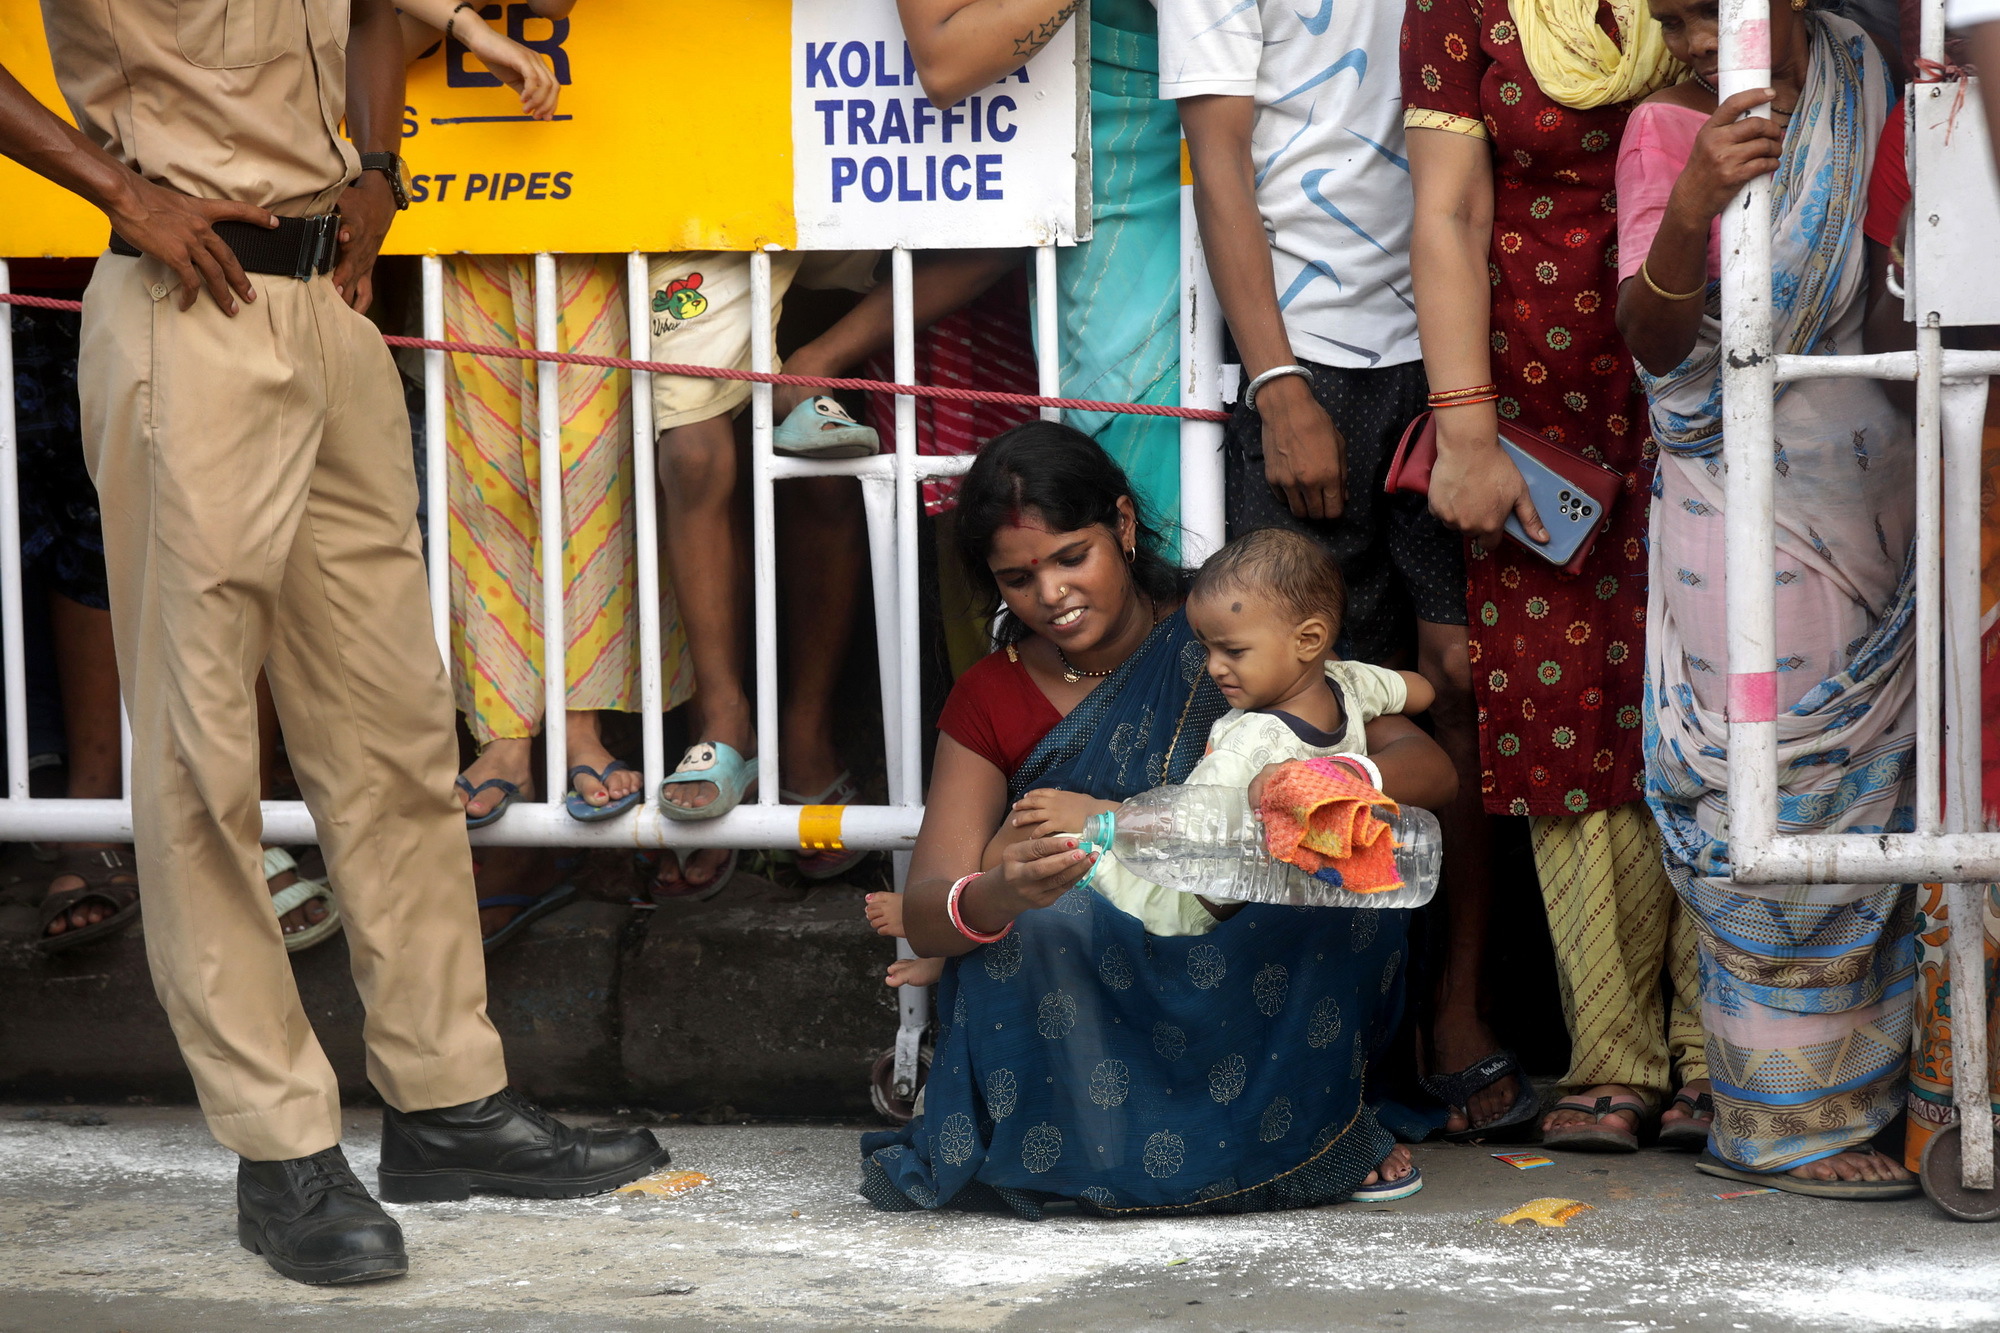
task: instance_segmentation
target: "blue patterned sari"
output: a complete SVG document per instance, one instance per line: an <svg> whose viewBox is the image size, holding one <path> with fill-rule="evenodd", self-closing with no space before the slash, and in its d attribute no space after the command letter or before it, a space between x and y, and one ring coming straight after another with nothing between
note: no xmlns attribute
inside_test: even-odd
<svg viewBox="0 0 2000 1333"><path fill-rule="evenodd" d="M1367 1059L1398 1021L1407 912L1247 906L1205 936L1159 937L1089 890L1073 890L1048 909L1025 913L1005 939L950 961L936 995L940 1022L923 1112L902 1131L864 1135L862 1193L880 1208L1003 1207L1034 1220L1055 1200L1107 1217L1255 1211L1316 1205L1345 1199L1394 1144L1362 1098ZM1225 710L1182 614L1158 625L1140 652L1048 733L1013 778L1014 789L1054 786L1116 800L1186 776L1203 751L1209 726Z"/></svg>

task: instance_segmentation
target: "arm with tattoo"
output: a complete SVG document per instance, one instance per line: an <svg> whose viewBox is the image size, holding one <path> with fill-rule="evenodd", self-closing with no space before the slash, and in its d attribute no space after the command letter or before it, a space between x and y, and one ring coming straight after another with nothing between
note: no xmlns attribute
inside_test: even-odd
<svg viewBox="0 0 2000 1333"><path fill-rule="evenodd" d="M1042 49L1080 9L1082 0L898 0L898 9L917 69L929 100L936 106L948 106L1011 72Z"/></svg>

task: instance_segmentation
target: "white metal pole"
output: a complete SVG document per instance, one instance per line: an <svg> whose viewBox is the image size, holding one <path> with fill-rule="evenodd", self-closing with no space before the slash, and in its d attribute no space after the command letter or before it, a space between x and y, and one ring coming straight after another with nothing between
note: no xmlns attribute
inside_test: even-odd
<svg viewBox="0 0 2000 1333"><path fill-rule="evenodd" d="M562 490L561 412L559 366L549 362L537 362L537 391L540 443L539 487L544 687L545 800L556 809L568 787L566 739L566 635L564 619L565 547L566 527ZM558 289L555 256L542 252L535 259L536 344L539 351L558 351Z"/></svg>
<svg viewBox="0 0 2000 1333"><path fill-rule="evenodd" d="M633 371L630 376L630 407L633 437L634 536L636 555L641 693L642 771L649 785L657 785L667 772L664 763L660 550L656 457L651 372ZM627 256L627 292L630 357L635 360L650 360L650 277L648 256L636 252ZM650 800L640 808L652 809Z"/></svg>
<svg viewBox="0 0 2000 1333"><path fill-rule="evenodd" d="M777 805L780 794L781 740L779 733L777 572L776 568L772 385L759 382L752 386L752 475L755 611L756 708L759 756L759 804ZM771 294L772 286L770 253L759 251L751 257L751 368L767 374L773 370L774 342Z"/></svg>
<svg viewBox="0 0 2000 1333"><path fill-rule="evenodd" d="M921 687L919 606L918 511L921 501L916 445L915 398L900 394L895 400L899 640L898 670L900 758L891 764L892 772L900 768L900 792L894 799L900 805L920 805L922 796L919 712ZM915 357L911 254L900 246L892 251L893 370L899 383L911 383L915 377ZM1046 385L1054 352L1046 342L1041 349L1043 378ZM1049 255L1048 272L1053 275L1052 252L1044 248L1037 257ZM1045 301L1041 320L1050 322ZM1044 288L1037 295L1052 294L1052 288Z"/></svg>
<svg viewBox="0 0 2000 1333"><path fill-rule="evenodd" d="M893 803L906 808L921 806L923 797L920 728L919 522L921 479L917 452L916 399L900 395L895 398L897 540L899 584L897 602L899 627L897 723L900 763L892 761ZM930 989L904 985L898 998L899 1024L892 1067L892 1088L899 1097L915 1096L922 1035L929 1022ZM909 250L899 247L892 252L893 363L897 383L915 381L915 331L913 309L913 265ZM1046 246L1037 250L1037 317L1041 330L1038 366L1042 395L1053 396L1059 392L1054 250ZM893 888L899 893L906 891L911 857L900 851L892 859ZM1060 419L1058 410L1042 409L1043 420ZM906 956L907 941L898 941L897 956Z"/></svg>
<svg viewBox="0 0 2000 1333"><path fill-rule="evenodd" d="M1727 577L1725 607L1728 649L1730 853L1733 866L1754 866L1776 830L1773 410L1775 388L1771 296L1770 178L1762 175L1738 193L1722 217L1723 392ZM1723 0L1720 18L1719 96L1725 99L1745 89L1769 86L1769 12L1767 0Z"/></svg>
<svg viewBox="0 0 2000 1333"><path fill-rule="evenodd" d="M18 476L18 447L13 356L12 305L0 307L0 674L4 674L4 710L8 799L25 800L29 794L29 785L21 547ZM0 258L0 295L11 291L9 264Z"/></svg>
<svg viewBox="0 0 2000 1333"><path fill-rule="evenodd" d="M447 472L449 450L446 387L447 354L439 349L424 351L425 428L425 484L428 519L428 575L434 635L442 658L450 662L450 520ZM445 337L442 259L432 254L422 258L422 326L425 339L441 342Z"/></svg>
<svg viewBox="0 0 2000 1333"><path fill-rule="evenodd" d="M1222 403L1223 322L1206 262L1193 204L1192 188L1184 170L1181 190L1180 377L1182 407L1219 410ZM1226 537L1222 423L1183 419L1179 424L1181 561L1190 567L1222 546Z"/></svg>
<svg viewBox="0 0 2000 1333"><path fill-rule="evenodd" d="M1942 707L1941 647L1943 640L1941 597L1941 332L1933 320L1925 319L1916 330L1919 373L1916 385L1916 635L1916 776L1915 823L1918 834L1935 834L1941 830Z"/></svg>
<svg viewBox="0 0 2000 1333"><path fill-rule="evenodd" d="M1060 305L1058 296L1057 253L1053 243L1037 247L1035 254L1035 300L1038 382L1038 395L1045 397L1061 397ZM1061 409L1043 406L1039 414L1043 421L1061 421Z"/></svg>
<svg viewBox="0 0 2000 1333"><path fill-rule="evenodd" d="M1957 835L1982 827L1980 691L1980 453L1988 382L1978 379L1945 385L1942 394L1945 631L1948 717L1945 829ZM1968 1189L1993 1189L1994 1161L1987 1026L1988 1002L1985 984L1984 913L1988 884L1959 882L1947 886L1949 976L1954 1013L1975 1018L1952 1023L1953 1098L1960 1123L1961 1184Z"/></svg>
<svg viewBox="0 0 2000 1333"><path fill-rule="evenodd" d="M891 805L910 802L903 790L901 754L900 626L897 570L896 483L893 476L869 475L860 479L869 546L884 753Z"/></svg>

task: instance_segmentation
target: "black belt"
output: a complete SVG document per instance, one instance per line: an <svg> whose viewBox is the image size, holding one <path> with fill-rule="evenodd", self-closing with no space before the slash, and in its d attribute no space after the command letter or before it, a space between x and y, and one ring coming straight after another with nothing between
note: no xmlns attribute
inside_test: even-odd
<svg viewBox="0 0 2000 1333"><path fill-rule="evenodd" d="M274 230L238 221L216 221L212 227L218 237L232 250L246 273L286 276L301 280L329 272L333 268L340 214L330 213L307 218L283 217ZM108 247L113 254L136 257L142 252L114 230Z"/></svg>

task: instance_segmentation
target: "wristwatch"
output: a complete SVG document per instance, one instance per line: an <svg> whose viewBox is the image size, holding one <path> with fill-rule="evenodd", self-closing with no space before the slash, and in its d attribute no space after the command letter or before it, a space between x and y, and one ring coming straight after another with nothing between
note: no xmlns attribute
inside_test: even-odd
<svg viewBox="0 0 2000 1333"><path fill-rule="evenodd" d="M390 152L360 153L360 166L363 171L373 170L382 172L388 180L396 208L400 211L408 208L410 201L406 187L407 165L398 154Z"/></svg>

